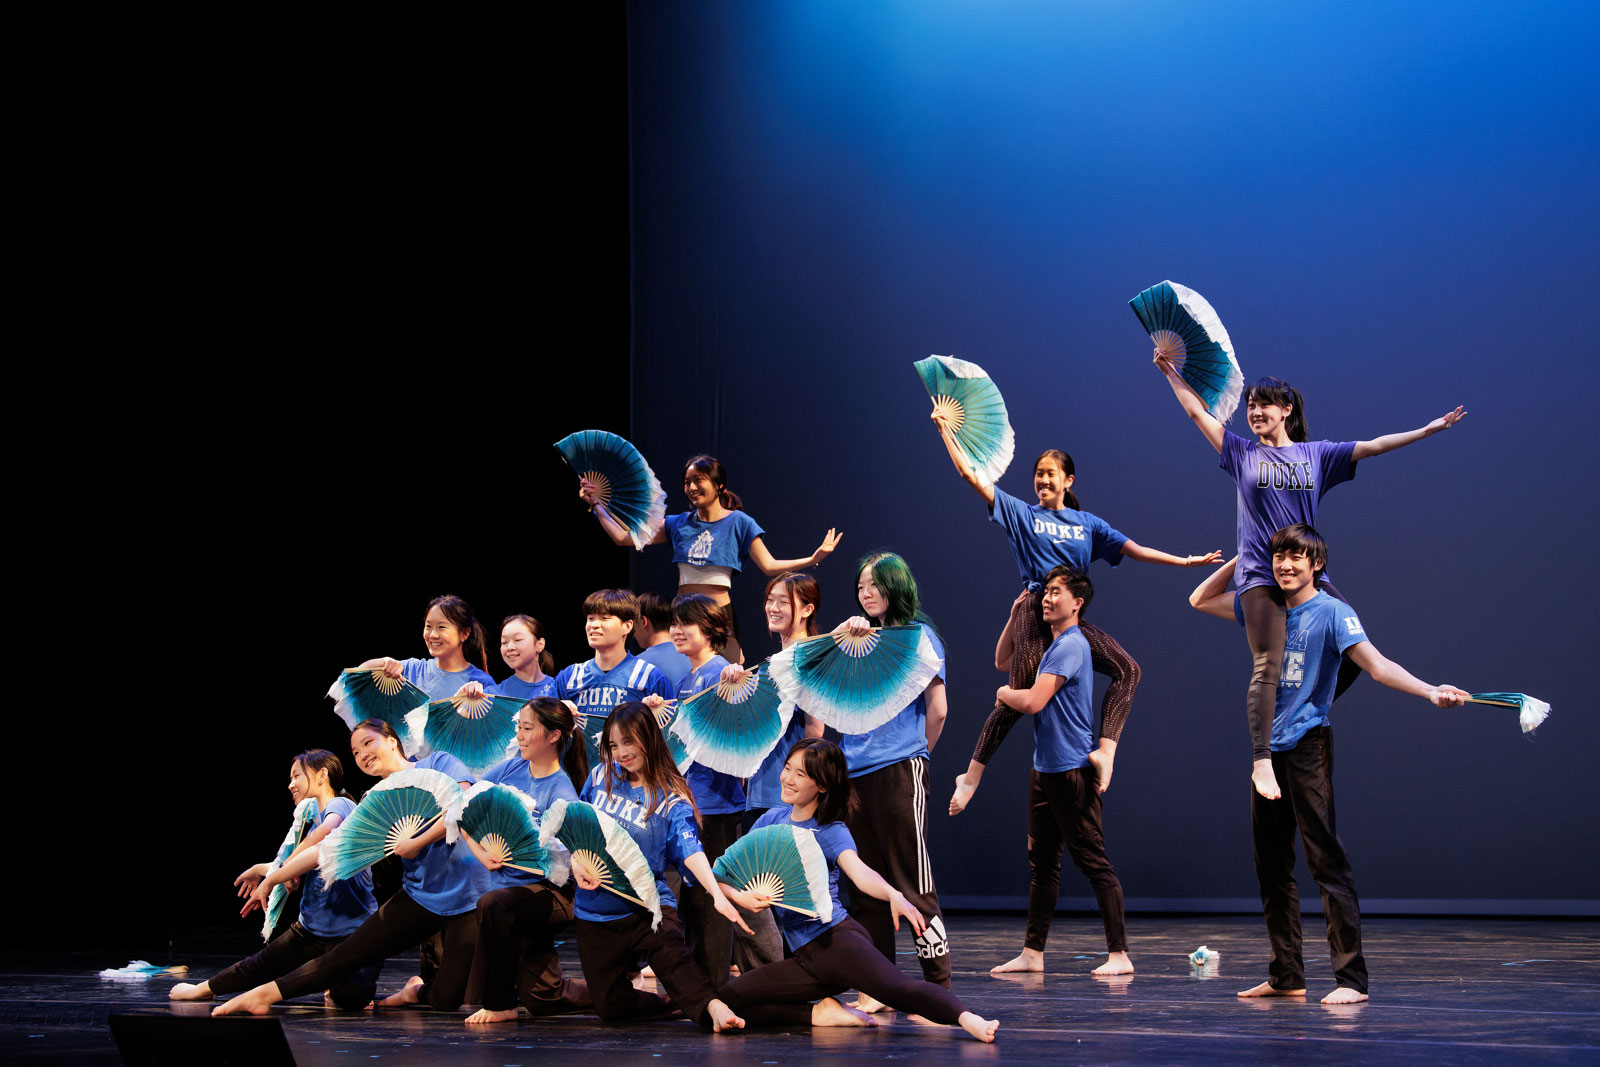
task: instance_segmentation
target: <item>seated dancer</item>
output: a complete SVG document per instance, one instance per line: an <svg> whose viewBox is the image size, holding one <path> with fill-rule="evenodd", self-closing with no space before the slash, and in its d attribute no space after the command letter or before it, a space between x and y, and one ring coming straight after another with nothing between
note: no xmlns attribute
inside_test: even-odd
<svg viewBox="0 0 1600 1067"><path fill-rule="evenodd" d="M1283 795L1272 799L1252 790L1251 817L1255 864L1272 955L1268 980L1239 993L1238 997L1306 996L1294 840L1298 830L1309 868L1321 892L1336 988L1321 999L1324 1004L1349 1004L1368 1000L1368 974L1361 946L1359 904L1348 857L1336 830L1332 785L1333 743L1329 716L1342 655L1387 687L1424 698L1440 709L1462 705L1469 694L1451 685L1431 686L1380 654L1367 638L1355 611L1318 584L1329 555L1323 538L1308 524L1293 524L1276 531L1269 544L1272 574L1286 601L1286 637L1270 739L1272 771ZM1200 610L1226 618L1236 618L1224 568L1199 586L1191 600Z"/></svg>
<svg viewBox="0 0 1600 1067"><path fill-rule="evenodd" d="M890 1008L915 1013L937 1024L958 1025L980 1041L993 1042L1000 1021L983 1019L942 986L912 978L879 953L866 930L846 913L837 896L840 871L848 875L858 895L885 902L896 928L902 915L919 934L925 922L903 894L861 860L844 819L856 802L842 751L824 739L801 739L790 748L781 776L782 803L759 817L754 828L789 824L813 831L829 866L830 922L785 909L772 910L793 957L756 968L727 983L718 994L751 1026L876 1026L873 1016L846 1007L835 998L850 987ZM769 908L772 898L726 886L722 892L747 909Z"/></svg>
<svg viewBox="0 0 1600 1067"><path fill-rule="evenodd" d="M1094 889L1108 945L1108 960L1090 973L1103 976L1131 973L1134 969L1127 952L1122 887L1105 851L1101 820L1103 781L1093 758L1096 748L1092 699L1093 677L1090 648L1081 631L1081 616L1093 597L1093 585L1081 571L1058 565L1046 575L1041 601L1042 617L1054 637L1039 663L1034 683L1025 690L1002 685L996 692L997 703L1035 718L1035 753L1030 778L1028 832L1030 875L1028 918L1023 951L1018 957L992 969L992 973L1043 970L1043 952L1057 901L1063 844ZM997 650L997 664L1012 654L1005 633Z"/></svg>

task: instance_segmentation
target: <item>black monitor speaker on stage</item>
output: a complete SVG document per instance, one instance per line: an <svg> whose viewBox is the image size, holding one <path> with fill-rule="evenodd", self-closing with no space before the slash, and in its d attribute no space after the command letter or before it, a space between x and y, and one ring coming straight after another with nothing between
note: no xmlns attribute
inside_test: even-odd
<svg viewBox="0 0 1600 1067"><path fill-rule="evenodd" d="M212 1018L208 1016L132 1015L109 1015L109 1026L126 1063L131 1067L291 1067L296 1063L278 1018Z"/></svg>

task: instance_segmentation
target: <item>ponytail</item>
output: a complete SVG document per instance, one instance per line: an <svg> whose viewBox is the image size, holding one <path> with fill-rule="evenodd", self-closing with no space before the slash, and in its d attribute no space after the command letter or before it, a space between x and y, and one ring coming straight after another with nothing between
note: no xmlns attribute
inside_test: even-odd
<svg viewBox="0 0 1600 1067"><path fill-rule="evenodd" d="M578 733L573 708L568 702L551 697L536 697L523 706L530 710L543 728L558 731L561 735L559 750L562 767L576 789L581 791L586 781L588 773L588 759L586 743Z"/></svg>
<svg viewBox="0 0 1600 1067"><path fill-rule="evenodd" d="M1304 410L1304 402L1301 394L1285 380L1269 376L1258 379L1248 387L1243 398L1246 404L1253 400L1259 403L1291 408L1285 422L1285 432L1291 442L1303 442L1309 439Z"/></svg>
<svg viewBox="0 0 1600 1067"><path fill-rule="evenodd" d="M1064 477L1070 477L1075 476L1075 467L1072 459L1068 453L1058 449L1047 449L1039 455L1034 464L1034 470L1047 459L1052 460L1060 467ZM1069 488L1063 491L1064 504L1074 510L1082 510L1075 495Z"/></svg>
<svg viewBox="0 0 1600 1067"><path fill-rule="evenodd" d="M437 607L456 628L465 635L463 641L463 654L469 664L479 666L485 673L489 673L486 632L466 602L460 597L447 594L434 598L428 605L429 610Z"/></svg>
<svg viewBox="0 0 1600 1067"><path fill-rule="evenodd" d="M547 635L544 627L537 619L525 614L513 614L503 619L501 625L502 629L514 621L521 622L536 640L548 642ZM539 652L539 664L541 672L546 675L555 675L556 663L547 646Z"/></svg>
<svg viewBox="0 0 1600 1067"><path fill-rule="evenodd" d="M721 462L711 455L701 454L690 458L685 465L685 472L694 471L704 475L711 481L718 494L718 500L722 507L730 511L742 510L742 501L740 497L726 488L727 474Z"/></svg>
<svg viewBox="0 0 1600 1067"><path fill-rule="evenodd" d="M325 749L310 749L299 753L294 759L308 774L317 771L327 771L329 788L338 796L354 799L343 787L344 773L342 763L337 755Z"/></svg>

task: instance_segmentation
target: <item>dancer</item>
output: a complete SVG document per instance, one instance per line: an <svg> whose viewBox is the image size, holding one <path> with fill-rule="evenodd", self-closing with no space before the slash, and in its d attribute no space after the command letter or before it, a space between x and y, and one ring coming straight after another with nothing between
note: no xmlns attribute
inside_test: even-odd
<svg viewBox="0 0 1600 1067"><path fill-rule="evenodd" d="M343 790L343 767L336 754L314 748L299 754L291 763L289 791L295 806L309 797L317 801L317 822L281 867L260 863L245 871L236 882L247 899L240 916L265 907L272 887L300 878L303 885L298 919L257 953L225 969L206 982L176 984L168 994L171 1000L188 1001L238 993L290 972L310 960L326 954L352 933L376 910L369 872L328 884L314 869L318 846L355 808L355 802ZM380 961L355 971L327 989L326 1003L348 1010L360 1010L373 1001Z"/></svg>
<svg viewBox="0 0 1600 1067"><path fill-rule="evenodd" d="M380 669L389 677L403 677L426 693L431 700L447 699L455 695L468 683L477 683L485 690L493 692L495 684L487 669L486 633L463 598L452 595L443 595L430 601L425 619L423 638L430 654L430 659L379 657L362 662L357 669Z"/></svg>
<svg viewBox="0 0 1600 1067"><path fill-rule="evenodd" d="M1293 524L1277 531L1268 543L1270 566L1286 606L1286 640L1270 735L1270 758L1275 778L1288 795L1269 799L1256 790L1251 794L1251 819L1255 864L1272 956L1267 981L1239 993L1238 997L1306 996L1294 845L1297 830L1308 866L1320 889L1336 988L1321 999L1324 1004L1354 1003L1368 1000L1368 974L1361 946L1359 903L1346 850L1336 831L1332 781L1333 741L1329 716L1341 655L1347 657L1384 686L1423 698L1439 708L1463 706L1469 694L1451 685L1429 685L1386 658L1371 644L1355 611L1318 585L1328 558L1326 543L1309 524ZM1222 584L1214 574L1191 598L1203 611L1227 618L1234 617Z"/></svg>
<svg viewBox="0 0 1600 1067"><path fill-rule="evenodd" d="M1090 647L1082 632L1082 614L1094 597L1093 585L1082 572L1061 564L1046 574L1041 599L1042 617L1054 638L1037 666L1035 681L1026 689L1002 685L995 694L998 702L1020 713L1034 716L1035 750L1029 788L1028 849L1030 884L1027 926L1022 954L990 972L1043 971L1043 952L1058 897L1063 844L1094 889L1108 945L1108 960L1090 973L1101 976L1128 974L1134 969L1127 952L1123 891L1105 851L1101 815L1103 789L1092 754L1096 751L1092 698L1093 676Z"/></svg>
<svg viewBox="0 0 1600 1067"><path fill-rule="evenodd" d="M515 614L505 618L502 623L500 649L501 658L512 671L512 675L493 685L499 694L525 700L555 696L554 658L546 649L546 630L538 620L525 614Z"/></svg>
<svg viewBox="0 0 1600 1067"><path fill-rule="evenodd" d="M769 631L780 639L781 647L788 648L800 637L815 636L817 632L817 615L820 610L820 585L814 577L806 574L787 574L771 578L766 587L764 611ZM790 750L796 742L806 737L821 738L824 724L797 708L792 715L788 728L758 769L746 782L746 812L742 823L748 829L765 811L782 803L780 778ZM735 666L724 671L723 680L736 686L750 673Z"/></svg>
<svg viewBox="0 0 1600 1067"><path fill-rule="evenodd" d="M949 943L940 910L927 844L926 806L929 757L941 733L947 713L943 643L920 605L916 582L905 560L894 553L880 552L862 559L857 572L857 601L868 618L854 616L841 627L856 635L865 634L872 625L922 624L938 658L940 670L917 697L888 722L867 733L843 735L839 744L847 762L852 789L861 802L847 822L863 862L901 888L927 924L916 933L915 946L926 981L948 988L950 981ZM852 898L852 911L883 957L894 961L897 924L887 903L867 895ZM856 1005L870 1012L882 1007L865 994Z"/></svg>
<svg viewBox="0 0 1600 1067"><path fill-rule="evenodd" d="M756 827L790 824L813 831L828 863L832 916L829 923L788 910L772 909L793 957L745 973L722 988L719 995L751 1025L875 1026L871 1016L845 1007L835 997L851 987L883 1005L947 1025L958 1025L980 1041L993 1042L999 1023L968 1010L947 988L910 978L878 953L865 929L842 909L837 892L841 870L851 879L856 900L865 897L884 902L896 929L902 916L920 934L925 922L907 897L861 860L844 820L856 802L844 757L838 746L821 739L801 739L788 750L781 775L782 803L759 818ZM769 908L771 899L727 886L722 891L739 905L752 909Z"/></svg>
<svg viewBox="0 0 1600 1067"><path fill-rule="evenodd" d="M640 649L638 657L654 665L665 674L674 693L692 670L688 658L676 649L670 633L671 617L671 606L669 601L658 594L649 592L637 595L639 615L632 635Z"/></svg>
<svg viewBox="0 0 1600 1067"><path fill-rule="evenodd" d="M1219 466L1234 479L1237 491L1237 565L1234 577L1254 665L1246 705L1252 744L1252 783L1257 792L1270 800L1282 796L1274 776L1269 742L1273 708L1280 676L1285 635L1285 611L1282 595L1275 585L1267 546L1276 530L1294 524L1315 525L1320 498L1333 487L1354 477L1357 461L1380 455L1449 429L1466 416L1461 406L1420 428L1364 441L1308 441L1303 397L1284 380L1268 377L1256 380L1244 393L1253 441L1228 432L1183 379L1170 359L1156 348L1154 362L1167 379L1181 406L1219 455ZM1336 599L1344 599L1324 576L1322 586Z"/></svg>
<svg viewBox="0 0 1600 1067"><path fill-rule="evenodd" d="M477 936L476 904L488 887L488 873L468 848L445 843L445 821L441 819L420 835L399 841L393 852L403 860L403 886L337 947L275 981L263 983L213 1009L213 1016L241 1012L264 1015L272 1004L336 985L362 968L377 964L437 932L443 934L443 951L437 974L429 981L414 975L399 992L382 1001L384 1007L426 1001L437 1010L457 1011L467 987ZM408 760L391 725L370 718L358 724L351 736L352 754L359 769L378 779L408 769L434 769L451 775L466 788L475 782L464 766L447 752L436 752L416 760Z"/></svg>
<svg viewBox="0 0 1600 1067"><path fill-rule="evenodd" d="M584 735L590 761L596 763L606 718L615 706L653 694L666 698L673 692L665 675L654 666L627 652L626 641L640 613L634 593L621 589L600 589L589 595L583 606L586 641L594 651L593 659L572 664L556 675L556 697L573 702L580 732Z"/></svg>
<svg viewBox="0 0 1600 1067"><path fill-rule="evenodd" d="M592 1006L584 981L564 978L553 934L574 918L571 887L555 888L544 877L503 865L463 831L461 838L489 871L491 889L476 903L479 931L477 952L483 967L482 1008L464 1020L471 1025L515 1020L518 1001L535 1017L587 1009ZM588 772L586 749L580 738L574 738L575 722L569 706L554 697L537 697L524 704L517 714L517 755L486 771L481 780L512 786L533 799L541 816L556 799L576 800Z"/></svg>
<svg viewBox="0 0 1600 1067"><path fill-rule="evenodd" d="M708 595L720 605L729 606L732 576L740 571L742 561L749 559L768 576L818 565L835 549L843 534L830 528L821 545L808 557L783 560L774 558L763 541L765 531L743 510L740 498L726 488L727 475L720 461L708 455L696 455L686 462L683 487L693 511L669 515L650 544L671 542L679 572L679 594L696 593ZM633 542L627 530L599 501L599 488L585 479L580 479L580 495L615 544L626 546ZM742 662L736 618L729 616L733 632L727 651L731 662Z"/></svg>
<svg viewBox="0 0 1600 1067"><path fill-rule="evenodd" d="M575 904L580 962L598 1015L607 1022L662 1015L676 1006L688 1018L717 1032L745 1025L717 995L684 940L675 899L661 875L669 863L683 867L706 889L719 915L750 932L715 882L698 838L698 816L689 787L674 766L654 714L640 702L619 704L606 723L606 761L590 773L580 798L611 817L634 838L654 874L662 917L654 930L650 911L601 888L600 881L578 861L572 870L578 886ZM646 959L671 1000L634 988L628 976L640 958Z"/></svg>
<svg viewBox="0 0 1600 1067"><path fill-rule="evenodd" d="M1012 606L1006 627L1013 649L1008 681L1011 687L1024 690L1033 684L1038 662L1050 640L1040 620L1040 585L1051 567L1064 564L1086 573L1092 559L1103 559L1115 568L1125 558L1182 567L1202 565L1221 560L1221 552L1180 557L1139 545L1093 514L1081 510L1073 490L1076 469L1068 453L1053 449L1044 451L1034 463L1033 478L1038 505L1028 505L976 477L958 445L945 412L936 412L933 417L957 471L989 505L990 519L1001 526L1009 541L1025 587ZM1112 679L1102 699L1102 747L1093 754L1101 792L1110 785L1115 753L1140 677L1140 666L1111 636L1089 623L1080 623L1080 631L1090 645L1094 670ZM1016 712L997 702L984 724L966 772L958 777L948 813L958 815L970 802L994 753L1019 718Z"/></svg>

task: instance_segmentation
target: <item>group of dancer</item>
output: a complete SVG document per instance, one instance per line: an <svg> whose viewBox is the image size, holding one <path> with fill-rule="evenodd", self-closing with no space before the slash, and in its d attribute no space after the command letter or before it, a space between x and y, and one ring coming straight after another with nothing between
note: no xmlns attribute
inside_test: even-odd
<svg viewBox="0 0 1600 1067"><path fill-rule="evenodd" d="M673 599L602 588L583 603L589 657L555 673L543 624L520 613L502 621L499 652L511 673L498 683L488 672L486 629L458 596L434 599L424 619L428 658L366 660L360 667L409 681L433 699L490 693L517 698L516 755L476 776L447 751L410 759L395 729L377 718L358 722L350 737L355 766L374 779L421 767L445 773L468 788L480 780L514 786L542 813L558 800L587 802L617 821L638 845L655 880L660 914L605 889L594 870L574 861L570 883L507 866L464 832L452 844L444 821L394 846L395 861L327 885L316 870L319 847L353 811L338 756L312 749L291 761L290 796L317 799L317 824L284 862L251 866L236 880L247 911L266 904L274 887L299 881L299 917L256 954L202 983L175 986L174 1000L236 994L214 1013L265 1012L276 1001L324 991L330 1006L360 1008L375 1000L379 968L392 954L422 944L422 970L380 1004L426 1003L443 1011L478 1003L469 1025L584 1010L610 1022L679 1013L714 1031L758 1025L869 1025L886 1006L993 1041L998 1023L968 1010L950 990L951 952L928 852L929 758L947 719L943 640L924 610L910 565L894 552L873 552L858 563L854 589L858 610L836 628L860 636L879 626L921 625L939 663L923 690L879 728L842 735L801 711L748 780L674 760L662 729L675 701L746 675L728 590L746 560L770 575L763 609L768 630L785 648L820 632L821 584L804 570L832 554L842 535L831 529L809 558L775 559L712 456L688 461L683 483L692 511L668 517L656 541L672 543L681 586ZM1298 832L1323 895L1337 987L1325 1003L1367 999L1358 904L1347 858L1333 826L1329 708L1358 670L1442 707L1461 704L1464 691L1422 682L1380 655L1326 575L1328 547L1314 528L1321 495L1354 475L1356 463L1447 429L1465 414L1460 408L1412 432L1346 443L1307 440L1301 395L1279 379L1260 379L1245 392L1251 439L1228 433L1157 350L1156 363L1238 488L1237 553L1190 594L1191 605L1243 624L1254 662L1245 705L1252 744L1252 835L1272 955L1268 980L1240 996L1305 996L1292 838ZM1184 557L1142 546L1078 504L1071 456L1048 449L1033 463L1033 505L975 477L946 417L933 417L958 473L982 496L1013 550L1023 584L996 642L995 668L1008 673L948 806L954 816L971 804L989 761L1021 715L1033 717L1035 749L1028 793L1029 910L1021 954L993 971L1041 971L1064 850L1092 885L1104 926L1108 956L1095 975L1130 974L1121 883L1107 854L1100 815L1141 668L1114 638L1083 618L1095 595L1089 563L1135 560L1189 568L1224 563L1220 549ZM828 865L830 921L771 908L772 900L718 881L711 866L745 831L785 823L813 831ZM593 485L581 479L578 494L613 541L630 540ZM893 962L902 918L913 933L923 980L909 978ZM582 978L563 975L554 935L574 923ZM1091 701L1095 671L1111 679L1097 717ZM838 898L841 871L849 887L848 913ZM646 965L665 996L644 989Z"/></svg>

